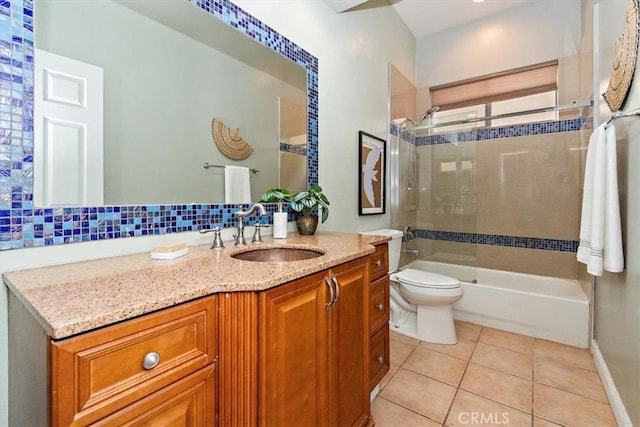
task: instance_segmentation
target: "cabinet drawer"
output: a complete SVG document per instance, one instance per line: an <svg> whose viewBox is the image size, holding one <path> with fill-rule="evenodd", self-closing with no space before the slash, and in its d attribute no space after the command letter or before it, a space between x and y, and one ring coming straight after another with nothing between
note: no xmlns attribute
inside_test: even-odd
<svg viewBox="0 0 640 427"><path fill-rule="evenodd" d="M94 426L164 426L187 427L202 427L215 425L215 411L210 408L215 408L215 387L214 364L204 368L189 376L168 386L157 392L91 425Z"/></svg>
<svg viewBox="0 0 640 427"><path fill-rule="evenodd" d="M370 346L370 389L373 389L382 379L389 370L390 365L389 356L389 331L387 327L381 329L371 337Z"/></svg>
<svg viewBox="0 0 640 427"><path fill-rule="evenodd" d="M216 319L216 297L212 296L177 306L75 337L51 343L52 419L54 425L72 425L93 422L142 398L214 362L217 354ZM143 362L151 353L157 353L159 360L155 366L143 367Z"/></svg>
<svg viewBox="0 0 640 427"><path fill-rule="evenodd" d="M388 254L387 243L384 243L376 246L375 252L371 256L371 279L374 280L387 274L388 272Z"/></svg>
<svg viewBox="0 0 640 427"><path fill-rule="evenodd" d="M371 284L370 295L370 307L369 311L370 315L370 328L371 332L385 325L389 319L389 278L387 275L377 280Z"/></svg>

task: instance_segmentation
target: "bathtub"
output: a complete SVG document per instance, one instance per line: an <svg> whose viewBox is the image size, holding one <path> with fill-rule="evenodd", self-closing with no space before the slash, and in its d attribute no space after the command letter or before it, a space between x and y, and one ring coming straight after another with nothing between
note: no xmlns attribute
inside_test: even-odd
<svg viewBox="0 0 640 427"><path fill-rule="evenodd" d="M451 276L460 280L464 290L464 295L460 301L454 305L454 318L464 321L584 348L588 347L589 335L589 302L577 281L572 280L525 274L420 260L415 260L402 267L434 272Z"/></svg>

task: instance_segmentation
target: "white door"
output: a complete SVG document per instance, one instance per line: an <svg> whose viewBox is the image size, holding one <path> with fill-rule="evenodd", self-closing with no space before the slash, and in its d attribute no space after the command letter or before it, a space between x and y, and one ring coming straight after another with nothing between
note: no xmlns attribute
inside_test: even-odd
<svg viewBox="0 0 640 427"><path fill-rule="evenodd" d="M34 204L41 207L62 206L94 206L103 204L103 69L99 67L37 49L35 55L34 156Z"/></svg>

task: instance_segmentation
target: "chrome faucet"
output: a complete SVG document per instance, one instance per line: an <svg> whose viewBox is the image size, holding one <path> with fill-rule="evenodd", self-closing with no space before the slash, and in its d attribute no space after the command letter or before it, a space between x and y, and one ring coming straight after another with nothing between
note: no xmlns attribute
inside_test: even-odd
<svg viewBox="0 0 640 427"><path fill-rule="evenodd" d="M244 218L254 213L258 208L260 211L260 215L266 215L266 211L264 207L261 203L256 203L247 211L243 211L239 210L234 213L238 218L237 234L234 235L235 239L235 246L242 246L246 245L244 234Z"/></svg>

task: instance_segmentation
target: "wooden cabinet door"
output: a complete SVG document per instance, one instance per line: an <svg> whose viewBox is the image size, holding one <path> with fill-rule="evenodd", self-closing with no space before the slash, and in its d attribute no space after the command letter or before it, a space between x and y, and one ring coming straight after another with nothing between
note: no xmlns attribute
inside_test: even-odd
<svg viewBox="0 0 640 427"><path fill-rule="evenodd" d="M327 322L329 295L329 287L325 280L327 272L321 272L261 293L259 303L261 323L260 328L260 374L259 425L268 426L329 426L329 404L327 365L328 337Z"/></svg>
<svg viewBox="0 0 640 427"><path fill-rule="evenodd" d="M161 426L184 427L206 427L215 425L215 391L216 387L215 376L215 364L212 364L161 390L91 425L96 426L105 426L150 427Z"/></svg>
<svg viewBox="0 0 640 427"><path fill-rule="evenodd" d="M331 270L330 275L338 287L337 299L330 312L330 357L329 364L333 383L329 386L336 411L332 425L349 426L365 425L369 419L370 408L369 393L369 364L368 360L369 338L369 269L367 268L368 258L363 258L340 266Z"/></svg>

